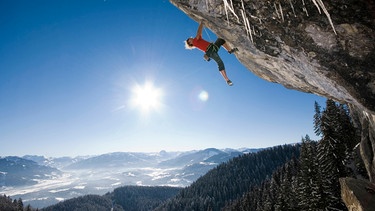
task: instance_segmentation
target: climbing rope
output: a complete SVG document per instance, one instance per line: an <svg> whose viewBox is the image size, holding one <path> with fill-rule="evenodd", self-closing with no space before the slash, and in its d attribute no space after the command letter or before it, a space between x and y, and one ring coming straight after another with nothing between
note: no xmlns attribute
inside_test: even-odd
<svg viewBox="0 0 375 211"><path fill-rule="evenodd" d="M204 27L204 30L209 39L209 42L213 42L213 41L210 36L206 29L206 27Z"/></svg>

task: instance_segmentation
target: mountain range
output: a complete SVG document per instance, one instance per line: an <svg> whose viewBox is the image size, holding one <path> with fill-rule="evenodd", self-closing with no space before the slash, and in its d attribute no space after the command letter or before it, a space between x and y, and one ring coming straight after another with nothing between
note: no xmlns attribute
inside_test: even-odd
<svg viewBox="0 0 375 211"><path fill-rule="evenodd" d="M28 155L21 157L4 157L0 158L0 194L5 194L15 199L22 198L25 204L29 204L35 207L44 207L58 202L63 200L88 194L103 194L113 190L114 188L126 185L159 186L186 187L213 168L220 164L240 155L256 152L262 149L222 149L209 148L202 150L197 150L182 152L170 152L162 151L158 153L154 153L116 152L92 156L48 158L43 156L32 155Z"/></svg>
<svg viewBox="0 0 375 211"><path fill-rule="evenodd" d="M8 157L0 158L0 186L16 186L33 185L37 184L41 180L52 179L62 173L57 169L52 167L41 165L31 160L26 159L14 156L10 156Z"/></svg>
<svg viewBox="0 0 375 211"><path fill-rule="evenodd" d="M281 184L281 178L286 176L273 177L273 173L277 169L284 169L285 165L291 161L297 162L300 150L300 145L286 145L273 147L262 150L256 153L244 153L225 162L218 165L200 177L186 188L162 186L146 186L126 185L116 188L112 191L100 196L90 194L83 196L75 197L42 209L43 211L64 210L111 210L116 211L165 210L175 211L186 210L274 210L272 209L248 209L244 206L231 207L231 202L240 198L247 192L258 189L255 187L271 180L276 184ZM201 159L207 160L208 155L210 160L219 155L222 154L221 150L213 149L206 149L198 153ZM269 193L261 193L261 198L254 201L262 201L263 197L267 197ZM196 157L185 154L183 157L188 156L194 160ZM182 159L186 162L193 161L188 159ZM279 190L273 189L272 195ZM266 202L269 204L276 200ZM294 177L297 175L290 175L289 177Z"/></svg>

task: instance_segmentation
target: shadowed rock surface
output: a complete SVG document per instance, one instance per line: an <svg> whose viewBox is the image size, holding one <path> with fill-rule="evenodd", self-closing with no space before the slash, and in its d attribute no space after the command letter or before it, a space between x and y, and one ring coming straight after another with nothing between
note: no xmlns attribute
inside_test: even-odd
<svg viewBox="0 0 375 211"><path fill-rule="evenodd" d="M375 186L374 184L367 181L362 180L358 180L351 178L342 178L340 179L341 191L341 195L346 205L350 211L371 211L375 210Z"/></svg>

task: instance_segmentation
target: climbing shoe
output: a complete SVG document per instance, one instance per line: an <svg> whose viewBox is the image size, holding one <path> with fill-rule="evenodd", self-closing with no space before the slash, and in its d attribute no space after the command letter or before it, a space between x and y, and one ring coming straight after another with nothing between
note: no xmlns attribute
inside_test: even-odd
<svg viewBox="0 0 375 211"><path fill-rule="evenodd" d="M231 54L239 50L237 49L239 48L233 48L229 51L227 52L230 54Z"/></svg>

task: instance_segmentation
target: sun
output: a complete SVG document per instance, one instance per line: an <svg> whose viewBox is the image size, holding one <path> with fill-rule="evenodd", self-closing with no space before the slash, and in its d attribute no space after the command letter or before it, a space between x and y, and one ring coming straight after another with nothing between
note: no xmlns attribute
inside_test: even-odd
<svg viewBox="0 0 375 211"><path fill-rule="evenodd" d="M141 111L143 114L147 114L151 111L157 111L161 109L162 105L163 90L159 88L155 87L153 83L149 81L147 81L142 85L137 84L133 87L132 91L132 95L131 100L130 102L132 107L137 109Z"/></svg>

